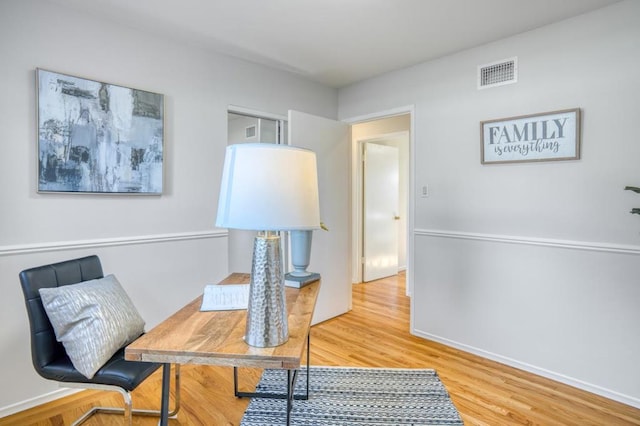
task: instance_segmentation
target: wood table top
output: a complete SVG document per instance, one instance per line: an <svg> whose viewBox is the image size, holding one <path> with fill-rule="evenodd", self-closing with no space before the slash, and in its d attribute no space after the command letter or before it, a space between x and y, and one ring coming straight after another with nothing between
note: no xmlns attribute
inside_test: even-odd
<svg viewBox="0 0 640 426"><path fill-rule="evenodd" d="M161 323L126 347L125 359L133 361L142 361L184 364L201 364L246 367L294 369L300 367L321 282L317 281L300 289L286 287L289 336L289 340L280 346L263 348L249 346L243 339L245 332L247 310L213 311L201 312L202 295L198 297ZM237 284L249 282L249 274L233 273L220 284Z"/></svg>

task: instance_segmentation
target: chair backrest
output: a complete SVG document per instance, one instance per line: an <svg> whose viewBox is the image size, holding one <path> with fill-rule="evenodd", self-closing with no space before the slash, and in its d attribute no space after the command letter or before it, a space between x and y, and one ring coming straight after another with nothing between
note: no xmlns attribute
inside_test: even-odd
<svg viewBox="0 0 640 426"><path fill-rule="evenodd" d="M66 355L63 345L57 341L53 328L44 309L39 292L39 288L49 288L78 283L104 277L100 261L96 255L90 256L32 268L22 271L19 275L24 296L30 324L32 361L37 373L46 378L50 378L43 368L53 361Z"/></svg>

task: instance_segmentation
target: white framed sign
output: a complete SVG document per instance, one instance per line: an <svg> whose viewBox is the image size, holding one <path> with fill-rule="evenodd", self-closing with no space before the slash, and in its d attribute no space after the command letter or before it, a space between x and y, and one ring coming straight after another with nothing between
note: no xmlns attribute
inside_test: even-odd
<svg viewBox="0 0 640 426"><path fill-rule="evenodd" d="M481 164L565 160L575 160L580 158L580 108L570 109L515 117L484 121L480 122L481 138Z"/></svg>

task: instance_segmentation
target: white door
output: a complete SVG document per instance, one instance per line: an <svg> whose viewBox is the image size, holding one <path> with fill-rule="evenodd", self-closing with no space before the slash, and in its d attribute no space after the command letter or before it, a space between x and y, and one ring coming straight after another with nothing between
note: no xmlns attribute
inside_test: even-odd
<svg viewBox="0 0 640 426"><path fill-rule="evenodd" d="M289 131L289 144L313 150L317 154L320 207L320 217L329 229L328 231L318 230L313 233L311 256L309 271L321 273L322 282L313 320L314 324L344 313L351 309L351 238L350 217L351 213L350 194L350 171L351 157L349 125L344 123L296 111L289 111L288 121Z"/></svg>
<svg viewBox="0 0 640 426"><path fill-rule="evenodd" d="M364 161L363 222L363 281L367 282L385 277L394 275L398 273L399 200L399 151L397 147L381 145L375 143L365 142L363 157Z"/></svg>

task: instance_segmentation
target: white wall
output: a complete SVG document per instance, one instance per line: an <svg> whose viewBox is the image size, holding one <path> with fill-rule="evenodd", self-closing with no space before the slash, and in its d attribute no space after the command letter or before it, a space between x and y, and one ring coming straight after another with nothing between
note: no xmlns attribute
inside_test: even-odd
<svg viewBox="0 0 640 426"><path fill-rule="evenodd" d="M206 283L216 281L227 275L227 233L214 228L219 182L227 138L227 106L234 105L284 115L290 107L327 117L336 118L337 92L294 75L211 53L121 26L44 1L3 0L0 4L0 78L4 95L0 97L0 183L0 284L3 296L0 300L0 377L11 385L0 388L0 417L38 403L59 387L39 378L31 366L27 317L18 279L19 271L28 267L94 253L101 255L105 272L115 273L131 295L150 327L199 294ZM35 71L37 67L165 94L165 194L159 197L36 194Z"/></svg>
<svg viewBox="0 0 640 426"><path fill-rule="evenodd" d="M628 213L631 207L640 205L640 197L622 189L627 185L640 185L638 118L640 114L640 2L627 1L573 19L356 84L339 91L339 116L344 119L415 104L415 188L429 184L429 198L416 197L414 257L415 273L412 327L415 334L439 341L566 382L640 407L639 329L640 319L640 217ZM582 159L574 161L481 166L479 123L483 120L572 108L583 108ZM519 56L519 83L480 91L476 89L476 66L512 56Z"/></svg>

